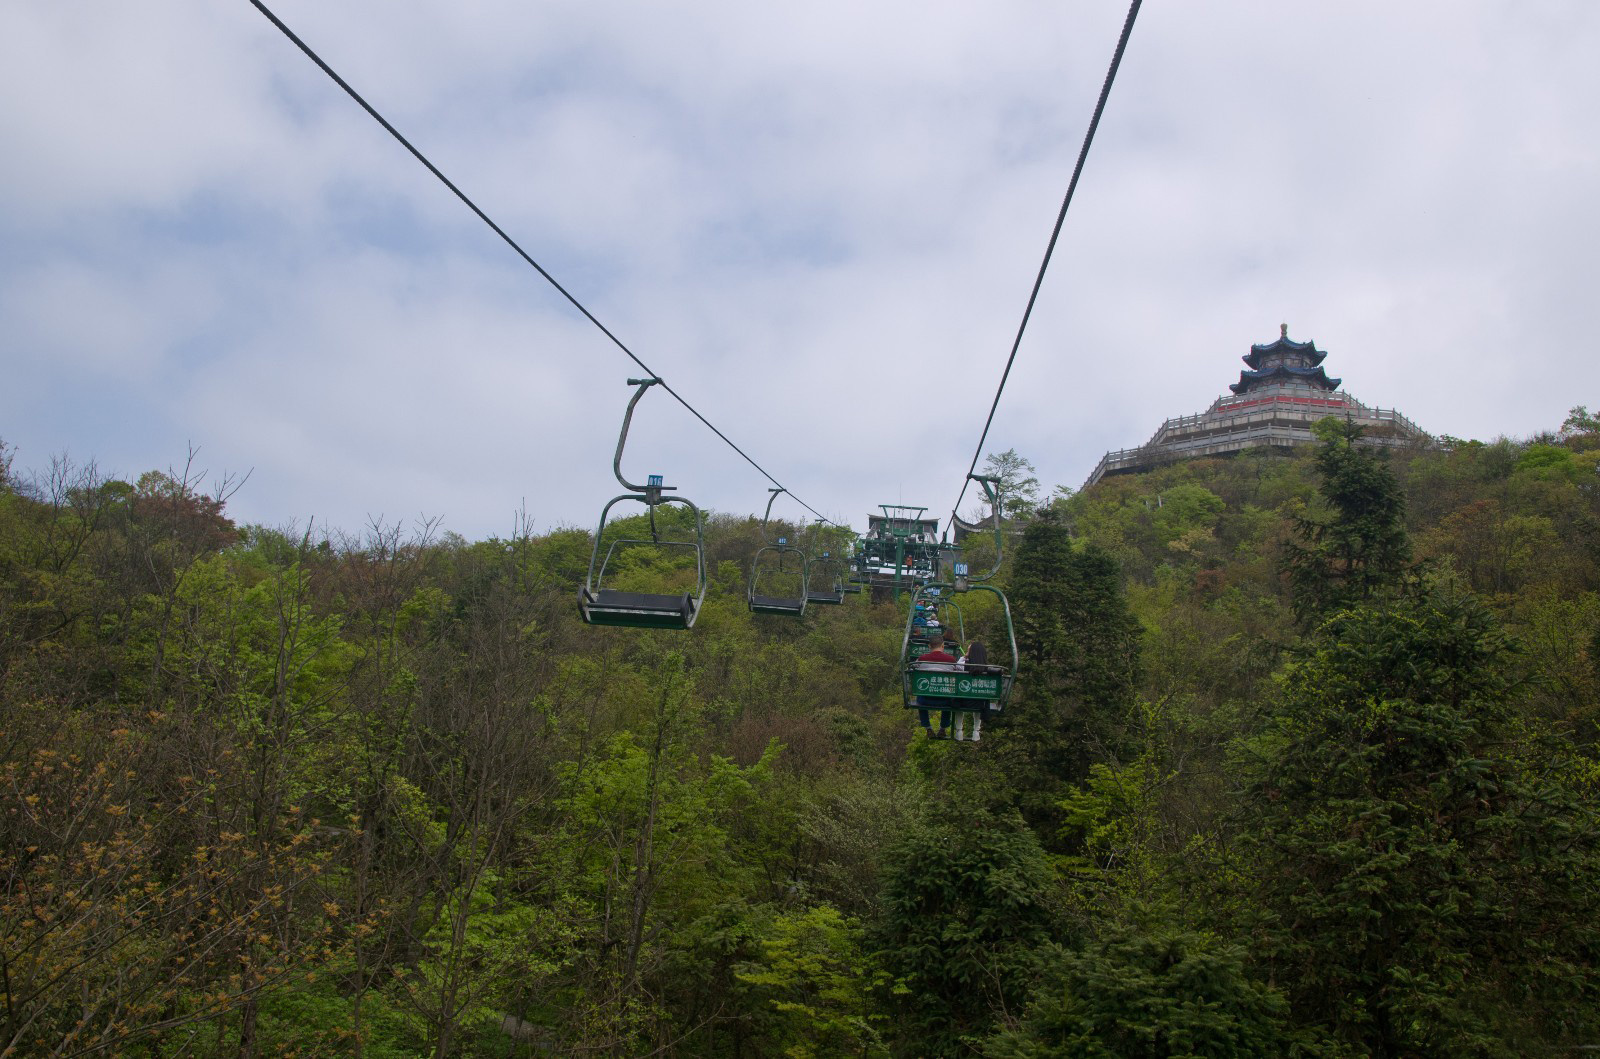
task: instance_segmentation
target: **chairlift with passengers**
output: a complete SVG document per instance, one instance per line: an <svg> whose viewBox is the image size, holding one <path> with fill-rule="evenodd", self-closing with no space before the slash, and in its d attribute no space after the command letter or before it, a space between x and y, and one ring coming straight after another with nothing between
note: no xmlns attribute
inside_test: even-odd
<svg viewBox="0 0 1600 1059"><path fill-rule="evenodd" d="M953 635L959 643L967 643L965 614L959 602L952 598L946 598L941 593L941 585L928 585L929 591L914 598L912 606L912 619L908 654L913 661L926 652L931 638L929 628L939 627L947 638Z"/></svg>
<svg viewBox="0 0 1600 1059"><path fill-rule="evenodd" d="M1003 556L999 478L968 475L981 485L992 506L996 541L996 566L981 576L970 575L967 564L958 560L952 564L952 578L948 582L934 581L916 586L903 640L901 658L903 701L906 708L985 714L1001 711L1009 699L1017 674L1018 656L1014 626L1008 600L1000 589L985 583L998 572ZM975 664L960 665L944 662L921 663L920 656L925 653L928 639L925 630L916 643L917 614L937 613L940 607L953 608L961 622L960 643L966 644L965 624L957 597L976 592L988 592L998 599L1010 653L1009 665Z"/></svg>

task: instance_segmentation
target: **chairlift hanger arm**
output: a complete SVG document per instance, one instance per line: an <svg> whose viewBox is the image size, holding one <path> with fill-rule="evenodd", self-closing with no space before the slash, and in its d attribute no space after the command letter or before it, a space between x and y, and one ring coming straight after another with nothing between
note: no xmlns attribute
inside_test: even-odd
<svg viewBox="0 0 1600 1059"><path fill-rule="evenodd" d="M993 505L998 505L1000 488L1002 481L1001 477L969 474L969 478L978 482L983 489L987 500Z"/></svg>
<svg viewBox="0 0 1600 1059"><path fill-rule="evenodd" d="M658 376L640 379L629 378L627 384L638 387L626 408L614 459L614 474L623 487L637 493L643 493L652 498L647 500L652 506L659 501L661 491L676 488L655 482L645 485L639 485L628 481L623 475L620 464L635 407L648 389L653 385L662 384L662 380Z"/></svg>
<svg viewBox="0 0 1600 1059"><path fill-rule="evenodd" d="M769 499L763 517L761 529L763 542L767 540L767 528L770 517L770 512L775 500L778 495L787 491L784 487L769 487Z"/></svg>
<svg viewBox="0 0 1600 1059"><path fill-rule="evenodd" d="M991 508L991 517L995 533L996 551L995 564L989 571L981 576L968 575L966 581L978 583L987 581L997 574L1003 562L1002 498L1001 491L1002 480L998 477L973 474L969 473L968 479L979 483ZM957 517L956 512L952 510L952 526Z"/></svg>

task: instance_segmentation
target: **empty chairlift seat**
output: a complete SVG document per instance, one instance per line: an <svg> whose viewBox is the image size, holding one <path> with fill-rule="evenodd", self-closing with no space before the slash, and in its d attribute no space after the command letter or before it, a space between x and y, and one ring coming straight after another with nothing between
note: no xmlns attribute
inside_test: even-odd
<svg viewBox="0 0 1600 1059"><path fill-rule="evenodd" d="M588 624L675 629L686 629L692 626L697 615L698 602L690 593L674 594L640 593L609 589L602 589L592 594L586 585L581 594L580 603L583 618Z"/></svg>
<svg viewBox="0 0 1600 1059"><path fill-rule="evenodd" d="M802 617L808 601L807 559L803 550L789 544L787 537L778 537L775 542L759 548L752 559L747 594L748 607L752 613L792 617ZM772 505L778 494L787 491L781 487L769 489L769 499L762 522L762 533L765 538Z"/></svg>
<svg viewBox="0 0 1600 1059"><path fill-rule="evenodd" d="M824 552L818 557L809 561L807 572L807 602L811 604L842 605L847 590L845 580L846 567L844 563L831 557L830 553Z"/></svg>
<svg viewBox="0 0 1600 1059"><path fill-rule="evenodd" d="M587 624L662 629L691 629L706 593L707 583L702 514L687 498L670 494L660 475L651 475L643 487L627 481L619 467L634 408L647 389L660 379L628 379L629 384L638 387L626 410L614 461L614 475L629 492L611 499L601 511L586 579L579 591L580 615ZM647 550L658 562L646 565L646 570L665 565L668 573L649 577L660 584L638 584L639 572L617 582L627 564L621 557L635 550ZM620 535L645 529L644 520L620 526L611 513L618 504L643 506L649 537ZM658 519L658 510L671 511L674 506L688 513L693 536L680 514L675 534L664 535ZM683 558L693 558L693 589L679 588L690 577ZM671 557L664 565L658 560Z"/></svg>

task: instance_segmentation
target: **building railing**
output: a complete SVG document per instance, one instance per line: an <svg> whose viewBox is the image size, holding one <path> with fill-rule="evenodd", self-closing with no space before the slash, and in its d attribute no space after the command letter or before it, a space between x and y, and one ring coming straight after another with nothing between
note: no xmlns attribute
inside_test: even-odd
<svg viewBox="0 0 1600 1059"><path fill-rule="evenodd" d="M1286 411L1296 411L1311 421L1342 413L1360 421L1393 424L1412 437L1429 436L1399 410L1370 408L1342 391L1334 393L1306 388L1305 397L1330 403L1296 409L1254 398L1219 397L1205 413L1167 419L1144 445L1107 452L1097 464L1085 484L1092 485L1108 473L1134 465L1158 460L1164 457L1200 456L1235 450L1244 442L1255 440L1280 440L1290 444L1307 441L1307 429L1277 426L1258 417L1274 417ZM1204 428L1204 436L1187 441L1171 436ZM1371 439L1381 444L1395 444L1397 440L1380 436ZM1279 393L1273 395L1294 399L1299 392ZM1343 407L1331 403L1334 398L1341 399ZM1242 405L1233 415L1228 409Z"/></svg>

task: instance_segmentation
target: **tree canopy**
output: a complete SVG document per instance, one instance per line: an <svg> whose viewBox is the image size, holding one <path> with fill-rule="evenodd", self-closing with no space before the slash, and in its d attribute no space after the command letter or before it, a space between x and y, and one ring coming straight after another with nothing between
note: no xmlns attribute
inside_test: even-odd
<svg viewBox="0 0 1600 1059"><path fill-rule="evenodd" d="M1007 527L998 575L1015 619L1021 667L1012 700L973 743L923 736L899 691L905 603L862 594L796 619L750 614L744 595L760 519L712 512L705 527L710 591L691 633L586 627L574 606L593 540L575 529L481 541L375 523L360 533L233 524L226 485L205 489L191 467L120 481L63 458L30 473L0 443L0 1052L29 1055L612 1056L1426 1056L1566 1054L1597 1042L1600 869L1600 441L1583 406L1540 436L1383 450L1336 421L1306 450L1187 461L1060 496ZM1017 514L1038 497L1029 461L1012 451L991 458ZM641 585L693 573L642 551L618 567ZM968 634L1000 643L998 600L971 604ZM848 540L792 527L791 537L842 553ZM995 541L973 537L965 555L988 568Z"/></svg>

